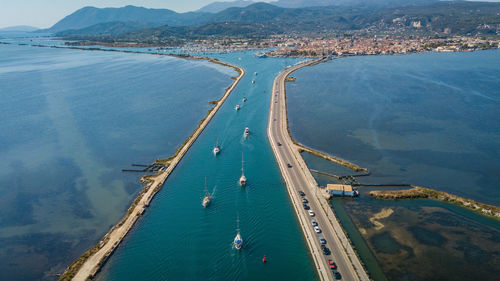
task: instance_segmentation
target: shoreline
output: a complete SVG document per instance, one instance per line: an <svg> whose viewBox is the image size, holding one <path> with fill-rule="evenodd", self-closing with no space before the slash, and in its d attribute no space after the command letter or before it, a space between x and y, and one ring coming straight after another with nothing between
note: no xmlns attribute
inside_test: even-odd
<svg viewBox="0 0 500 281"><path fill-rule="evenodd" d="M145 185L131 204L123 218L110 229L97 244L84 253L65 270L61 275L59 280L87 280L93 278L117 248L138 219L145 211L154 197L163 186L165 181L195 141L205 128L244 75L245 72L243 68L211 58L196 56L180 56L168 54L152 54L159 55L170 56L187 59L193 59L206 60L213 63L233 68L239 74L234 80L226 90L224 94L207 113L193 132L171 157L164 159L169 161L168 167L156 175L149 175L141 177L140 182L145 183ZM128 53L150 54L130 51L122 51ZM74 49L89 50L86 48L68 48ZM120 50L101 50L104 51L116 51L121 52ZM67 48L65 47L54 47L57 48Z"/></svg>
<svg viewBox="0 0 500 281"><path fill-rule="evenodd" d="M339 248L338 252L348 264L344 269L353 274L347 279L360 280L369 280L367 272L358 254L354 249L346 233L328 202L314 191L310 193L315 195L319 205L316 215L321 215L317 212L324 212L327 228L329 227L333 236L332 243L336 244ZM327 265L323 264L324 258L319 249L315 240L310 240L315 236L310 234L310 230L303 221L309 219L301 217L303 214L299 205L300 200L297 198L297 194L290 185L292 182L287 172L287 168L282 166L275 140L271 133L272 115L270 110L268 124L268 136L275 158L276 158L286 185L289 196L309 249L314 262L317 268L318 274L321 280L328 280L333 278ZM308 183L317 188L317 184L299 151L300 147L290 134L287 111L286 113L286 78L299 68L315 65L324 62L328 58L319 58L321 59L311 60L282 71L275 79L272 92L275 92L276 83L281 83L283 86L283 98L284 110L283 119L287 124L281 124L285 140L289 142L292 155L298 162L297 168L302 170ZM285 73L280 82L276 82L282 73ZM270 108L274 104L271 101ZM328 269L326 273L324 268Z"/></svg>
<svg viewBox="0 0 500 281"><path fill-rule="evenodd" d="M411 185L412 188L401 190L373 190L369 192L369 195L375 198L383 200L401 200L424 199L430 199L452 204L465 208L485 216L500 220L500 207L495 206L482 203L445 192L423 187L419 186Z"/></svg>

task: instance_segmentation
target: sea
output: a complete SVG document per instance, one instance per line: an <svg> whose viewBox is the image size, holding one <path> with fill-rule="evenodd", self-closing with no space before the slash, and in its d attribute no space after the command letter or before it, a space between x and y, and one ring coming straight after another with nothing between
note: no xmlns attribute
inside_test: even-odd
<svg viewBox="0 0 500 281"><path fill-rule="evenodd" d="M149 164L158 158L169 157L191 133L212 106L209 101L218 100L237 74L233 69L204 61L186 60L163 56L34 47L29 45L18 45L16 40L8 40L9 44L0 44L0 193L0 269L0 280L53 280L75 259L92 246L122 217L142 186L138 180L144 173L123 173L121 169L138 169L130 164Z"/></svg>
<svg viewBox="0 0 500 281"><path fill-rule="evenodd" d="M500 50L490 50L462 53L427 53L393 56L367 56L340 58L311 67L303 68L292 74L297 82L287 83L287 104L291 135L299 142L370 169L371 176L357 176L360 184L379 184L383 187L360 187L359 199L336 198L330 202L374 280L496 280L500 274L500 222L457 206L432 200L416 200L386 201L369 198L369 190L396 188L391 185L412 184L435 189L496 206L500 204L500 65ZM304 158L310 168L335 175L348 175L359 174L304 152ZM333 177L314 174L320 186L338 182Z"/></svg>

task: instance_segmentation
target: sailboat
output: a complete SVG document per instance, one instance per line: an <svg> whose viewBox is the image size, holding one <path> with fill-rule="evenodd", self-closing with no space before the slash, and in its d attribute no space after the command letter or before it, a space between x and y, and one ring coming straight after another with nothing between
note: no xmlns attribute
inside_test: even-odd
<svg viewBox="0 0 500 281"><path fill-rule="evenodd" d="M242 169L242 174L239 180L240 187L241 186L243 187L246 186L247 180L244 174L244 167L243 152L242 155L242 166L241 171Z"/></svg>
<svg viewBox="0 0 500 281"><path fill-rule="evenodd" d="M202 206L205 208L207 208L211 201L212 195L208 192L207 188L206 179L205 177L205 195L202 202Z"/></svg>
<svg viewBox="0 0 500 281"><path fill-rule="evenodd" d="M218 145L218 141L217 139L216 144L213 149L213 153L215 157L220 151L220 146Z"/></svg>
<svg viewBox="0 0 500 281"><path fill-rule="evenodd" d="M238 250L240 250L241 249L243 244L243 240L240 233L239 224L239 216L237 219L237 234L234 239L233 242L234 248Z"/></svg>

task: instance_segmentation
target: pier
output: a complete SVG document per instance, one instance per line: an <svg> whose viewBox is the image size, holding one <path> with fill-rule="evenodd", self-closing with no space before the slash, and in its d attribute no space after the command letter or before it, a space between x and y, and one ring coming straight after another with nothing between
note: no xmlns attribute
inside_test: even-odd
<svg viewBox="0 0 500 281"><path fill-rule="evenodd" d="M297 217L317 269L320 280L334 280L333 274L327 263L328 259L335 261L342 276L342 280L356 280L368 281L369 278L360 261L353 249L331 207L313 177L300 153L304 151L314 151L299 145L291 138L288 128L286 105L285 82L286 77L294 71L303 67L312 65L322 62L322 60L310 61L287 68L276 77L273 83L268 123L268 138L286 184L287 189ZM304 191L311 209L315 214L314 218L318 223L322 231L321 235L316 234L310 221L312 217L308 213L302 206L302 201L298 191ZM324 255L320 247L318 236L323 236L327 241L327 246L331 251L331 255ZM355 171L368 171L351 163L337 159L331 159L339 164L348 165Z"/></svg>
<svg viewBox="0 0 500 281"><path fill-rule="evenodd" d="M168 167L161 171L156 175L149 175L143 178L146 184L127 211L126 215L101 239L97 245L87 251L78 259L69 266L61 276L59 280L68 280L85 281L94 278L97 273L109 257L115 250L133 226L137 220L149 205L151 201L163 185L165 181L187 152L191 146L205 128L239 82L245 73L242 68L212 59L204 58L211 62L231 67L238 71L239 75L231 85L225 92L223 96L200 123L193 133L186 141L176 152L174 156L170 159Z"/></svg>

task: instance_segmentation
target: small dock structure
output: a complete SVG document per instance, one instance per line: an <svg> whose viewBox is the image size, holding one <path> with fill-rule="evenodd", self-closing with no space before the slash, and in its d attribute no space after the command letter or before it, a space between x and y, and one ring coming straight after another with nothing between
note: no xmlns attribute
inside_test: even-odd
<svg viewBox="0 0 500 281"><path fill-rule="evenodd" d="M352 185L344 184L327 184L326 190L328 194L335 196L342 196L355 197L359 195L358 191L354 189Z"/></svg>

